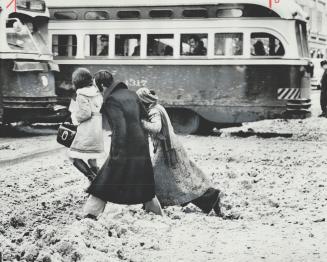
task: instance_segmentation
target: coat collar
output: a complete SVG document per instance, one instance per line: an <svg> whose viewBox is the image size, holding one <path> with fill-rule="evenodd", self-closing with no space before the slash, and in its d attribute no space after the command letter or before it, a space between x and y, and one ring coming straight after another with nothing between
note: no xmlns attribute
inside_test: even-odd
<svg viewBox="0 0 327 262"><path fill-rule="evenodd" d="M114 82L110 87L105 90L104 95L104 100L105 100L111 95L115 92L120 89L128 89L127 85L123 82Z"/></svg>
<svg viewBox="0 0 327 262"><path fill-rule="evenodd" d="M100 93L97 87L93 86L88 86L90 87L85 87L77 90L76 92L77 94L86 96L91 97L98 95Z"/></svg>

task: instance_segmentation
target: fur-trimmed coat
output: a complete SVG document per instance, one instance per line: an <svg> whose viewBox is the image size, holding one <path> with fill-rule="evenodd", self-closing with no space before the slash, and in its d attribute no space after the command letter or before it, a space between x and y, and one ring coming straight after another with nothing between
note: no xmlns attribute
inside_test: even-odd
<svg viewBox="0 0 327 262"><path fill-rule="evenodd" d="M76 135L72 144L68 152L69 157L73 158L86 159L94 159L99 158L104 156L104 149L102 125L102 117L100 111L103 102L103 98L100 92L97 87L93 86L89 86L77 90L77 95L75 105L70 107L71 113L71 117L74 123L78 125Z"/></svg>

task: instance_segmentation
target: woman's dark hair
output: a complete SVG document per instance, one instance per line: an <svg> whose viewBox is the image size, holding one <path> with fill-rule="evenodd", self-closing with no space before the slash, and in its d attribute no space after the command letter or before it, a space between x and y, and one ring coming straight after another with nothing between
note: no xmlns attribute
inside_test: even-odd
<svg viewBox="0 0 327 262"><path fill-rule="evenodd" d="M79 68L75 70L72 75L72 81L76 89L78 89L90 86L92 85L92 76L89 70L85 68Z"/></svg>
<svg viewBox="0 0 327 262"><path fill-rule="evenodd" d="M94 79L95 83L101 92L103 91L103 87L110 87L112 85L113 81L113 77L111 73L109 71L105 70L100 70L94 74Z"/></svg>

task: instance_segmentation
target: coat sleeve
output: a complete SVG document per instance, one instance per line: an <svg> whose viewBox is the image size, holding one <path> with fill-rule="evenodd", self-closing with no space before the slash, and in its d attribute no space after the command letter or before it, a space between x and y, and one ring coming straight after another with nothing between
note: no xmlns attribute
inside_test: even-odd
<svg viewBox="0 0 327 262"><path fill-rule="evenodd" d="M87 97L86 97L82 95L77 95L76 101L78 106L78 109L73 113L76 120L80 123L85 121L91 118L92 114L90 103Z"/></svg>
<svg viewBox="0 0 327 262"><path fill-rule="evenodd" d="M126 121L120 104L113 99L109 98L103 105L102 110L108 120L110 126L112 131L111 140L111 149L110 154L113 160L119 160L125 150L126 139L127 133Z"/></svg>
<svg viewBox="0 0 327 262"><path fill-rule="evenodd" d="M325 71L321 79L321 89L323 90L327 90L327 74Z"/></svg>
<svg viewBox="0 0 327 262"><path fill-rule="evenodd" d="M143 128L152 134L157 134L161 131L162 127L162 125L161 116L159 111L155 109L151 109L149 113L149 120L142 120L142 124Z"/></svg>

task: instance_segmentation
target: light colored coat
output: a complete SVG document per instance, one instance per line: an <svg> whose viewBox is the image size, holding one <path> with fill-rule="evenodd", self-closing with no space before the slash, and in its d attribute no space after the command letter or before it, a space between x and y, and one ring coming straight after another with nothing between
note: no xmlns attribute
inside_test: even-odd
<svg viewBox="0 0 327 262"><path fill-rule="evenodd" d="M78 123L77 132L75 138L70 148L68 153L70 158L89 159L94 159L102 157L104 153L104 147L102 125L102 117L100 112L103 102L103 98L99 90L94 86L82 88L77 90L76 104L72 107L71 112L73 122Z"/></svg>
<svg viewBox="0 0 327 262"><path fill-rule="evenodd" d="M186 151L175 134L168 115L165 109L160 105L156 104L150 108L148 112L149 116L149 121L142 120L143 127L150 133L154 146L156 150L152 158L154 172L156 196L157 196L161 204L165 206L172 205L180 205L191 201L203 195L209 189L209 180L206 176L195 164L188 156ZM166 163L164 155L164 149L161 142L164 138L162 132L162 126L163 122L161 113L165 115L167 120L169 134L171 141L172 147L176 150L178 162L176 168L169 167Z"/></svg>

